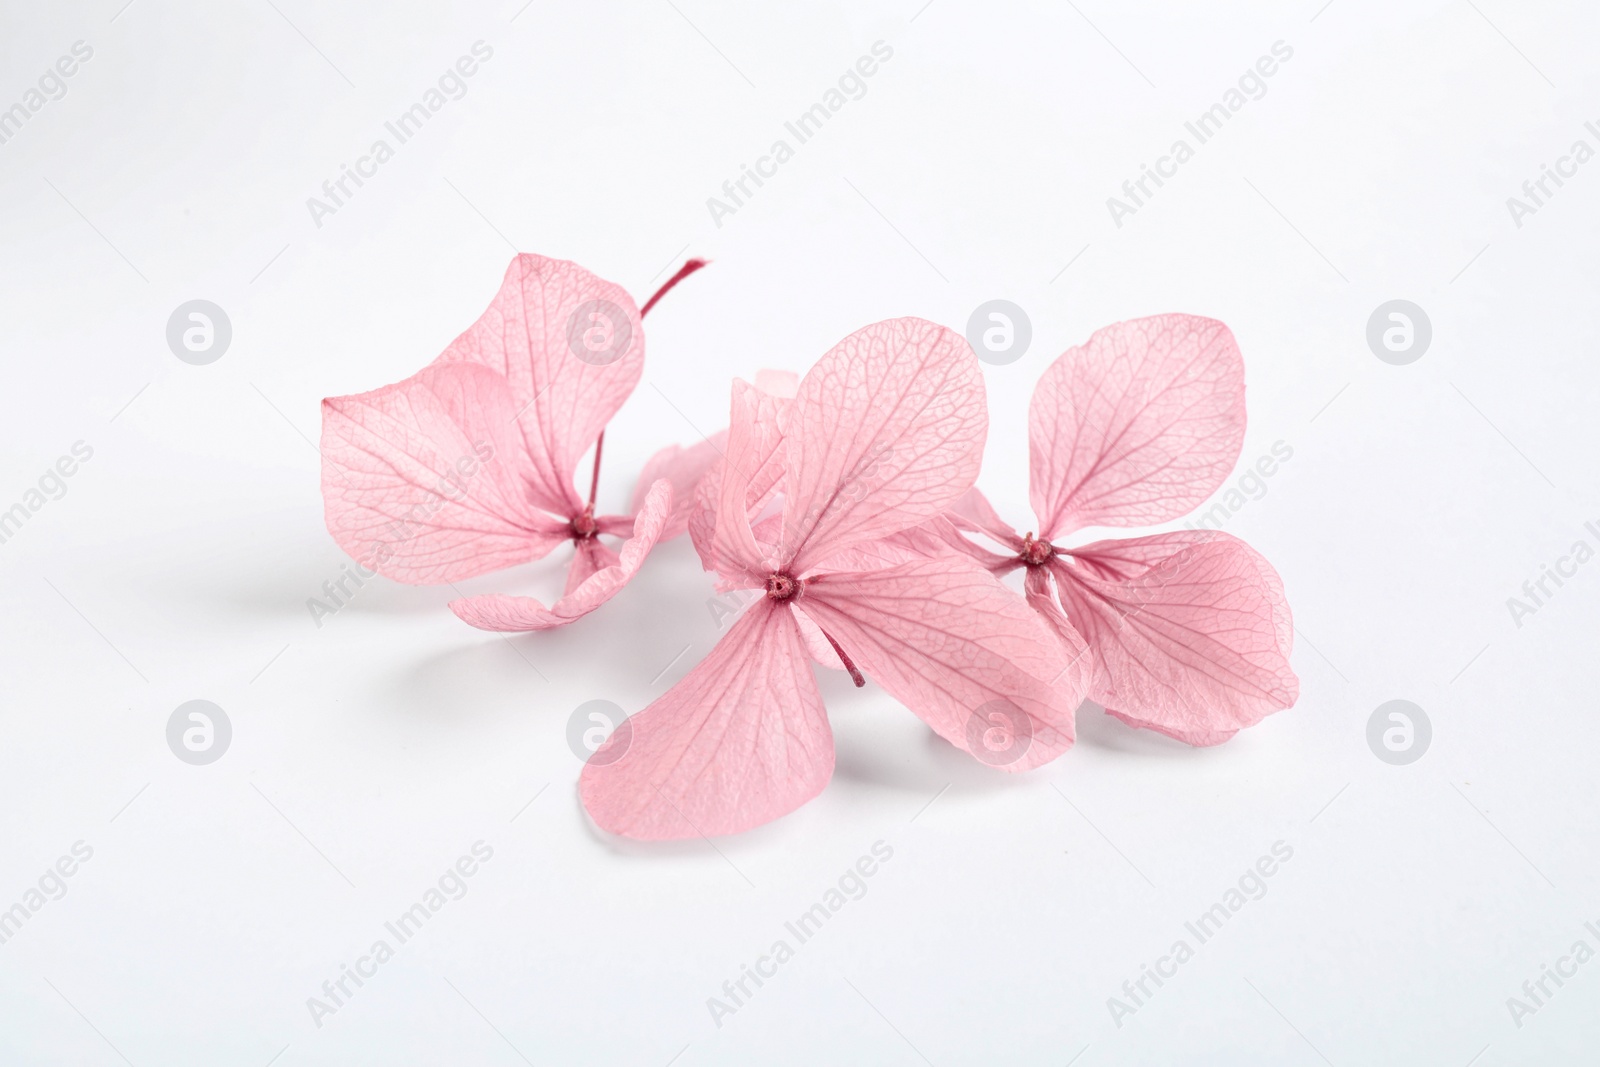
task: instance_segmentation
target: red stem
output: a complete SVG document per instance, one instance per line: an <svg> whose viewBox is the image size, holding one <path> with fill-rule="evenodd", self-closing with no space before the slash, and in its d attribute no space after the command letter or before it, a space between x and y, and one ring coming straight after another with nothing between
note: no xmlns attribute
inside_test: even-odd
<svg viewBox="0 0 1600 1067"><path fill-rule="evenodd" d="M589 508L592 514L596 499L602 450L603 450L604 430L603 428L597 437L589 498Z"/></svg>
<svg viewBox="0 0 1600 1067"><path fill-rule="evenodd" d="M691 258L647 300L640 312L641 318L669 291L685 278L707 265L709 261L697 258Z"/></svg>
<svg viewBox="0 0 1600 1067"><path fill-rule="evenodd" d="M825 631L821 632L838 655L844 667L848 672L853 682L856 687L864 687L865 680L862 674L834 638Z"/></svg>
<svg viewBox="0 0 1600 1067"><path fill-rule="evenodd" d="M692 257L647 300L640 312L641 319L668 292L685 278L707 265L709 261ZM589 499L589 506L591 514L596 500L604 432L602 428L596 441Z"/></svg>

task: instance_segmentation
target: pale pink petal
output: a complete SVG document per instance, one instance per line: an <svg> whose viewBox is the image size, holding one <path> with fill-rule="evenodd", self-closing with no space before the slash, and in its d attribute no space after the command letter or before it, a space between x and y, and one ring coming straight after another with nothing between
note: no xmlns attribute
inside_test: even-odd
<svg viewBox="0 0 1600 1067"><path fill-rule="evenodd" d="M725 454L702 479L701 493L715 503L708 528L705 519L691 515L690 528L705 567L731 579L764 581L771 568L770 552L757 542L752 531L751 510L759 511L782 477L780 412L789 402L774 397L736 378L733 383L730 419Z"/></svg>
<svg viewBox="0 0 1600 1067"><path fill-rule="evenodd" d="M916 527L881 539L853 544L829 555L818 563L817 569L823 572L857 572L881 569L955 551L921 527Z"/></svg>
<svg viewBox="0 0 1600 1067"><path fill-rule="evenodd" d="M793 614L808 653L815 662L832 670L846 670L844 664L824 634L814 621L802 611L796 610Z"/></svg>
<svg viewBox="0 0 1600 1067"><path fill-rule="evenodd" d="M969 559L947 556L865 573L828 575L807 584L797 604L824 632L835 639L863 673L878 683L951 743L991 765L1010 771L1027 770L1055 758L1071 746L1074 736L1074 714L1081 697L1062 684L1070 678L1069 661L1062 644L1023 599Z"/></svg>
<svg viewBox="0 0 1600 1067"><path fill-rule="evenodd" d="M529 489L536 504L570 518L584 506L573 485L574 467L635 387L643 370L644 342L641 319L630 295L621 287L599 278L575 263L522 253L511 262L497 295L483 315L439 356L435 364L465 361L485 365L505 377L533 465Z"/></svg>
<svg viewBox="0 0 1600 1067"><path fill-rule="evenodd" d="M798 392L799 376L794 372L785 370L763 369L756 372L753 385L776 398L793 399Z"/></svg>
<svg viewBox="0 0 1600 1067"><path fill-rule="evenodd" d="M661 479L653 487L636 517L633 536L623 544L614 564L599 569L574 588L569 581L569 591L548 609L535 598L497 594L468 597L451 601L449 607L462 620L481 629L506 632L546 630L565 625L589 613L613 597L636 574L658 539L671 508L671 486ZM602 557L611 553L607 548Z"/></svg>
<svg viewBox="0 0 1600 1067"><path fill-rule="evenodd" d="M747 518L763 511L776 496L782 481L781 423L792 401L758 387L754 388L736 379L734 383L733 413L742 422L739 466L750 476L746 492ZM719 588L732 588L748 581L743 569L735 565L730 575L725 575L719 549L714 544L722 495L722 472L727 463L729 431L722 431L713 437L724 454L713 462L700 478L688 516L688 533L705 569L719 575ZM763 371L757 376L783 373Z"/></svg>
<svg viewBox="0 0 1600 1067"><path fill-rule="evenodd" d="M1280 580L1265 559L1236 537L1215 531L1178 531L1146 537L1100 542L1071 551L1071 562L1056 559L1050 566L1069 619L1088 642L1097 668L1090 697L1123 717L1179 737L1210 737L1254 724L1267 714L1291 706L1298 697L1298 681L1288 661L1291 626Z"/></svg>
<svg viewBox="0 0 1600 1067"><path fill-rule="evenodd" d="M976 543L959 529L950 512L946 512L918 526L890 536L884 541L924 557L954 554L973 559L996 576L1003 576L1024 565L1018 554L1002 555Z"/></svg>
<svg viewBox="0 0 1600 1067"><path fill-rule="evenodd" d="M831 776L834 760L832 734L791 608L763 597L740 618L707 657L659 699L620 725L587 762L580 779L581 800L597 825L610 832L648 841L737 833L763 824L794 810L820 792Z"/></svg>
<svg viewBox="0 0 1600 1067"><path fill-rule="evenodd" d="M844 549L825 560L819 566L827 572L857 572L883 569L926 558L931 555L948 554L954 550L930 536L922 534L922 526L880 540L861 543ZM795 615L810 655L817 663L835 670L845 670L845 665L820 629L802 610ZM757 525L756 532L757 540L774 541L781 522L781 515L774 515Z"/></svg>
<svg viewBox="0 0 1600 1067"><path fill-rule="evenodd" d="M1000 518L988 500L976 486L969 490L946 511L945 515L958 529L983 534L998 543L1019 553L1024 547L1023 539L1014 528Z"/></svg>
<svg viewBox="0 0 1600 1067"><path fill-rule="evenodd" d="M721 457L726 447L726 430L710 438L687 447L676 444L670 445L658 452L647 461L637 481L630 511L637 511L650 487L658 478L665 478L672 484L674 508L661 539L668 540L686 532L695 503L700 482Z"/></svg>
<svg viewBox="0 0 1600 1067"><path fill-rule="evenodd" d="M1222 322L1188 315L1168 314L1121 323L1095 332L1086 345L1068 350L1040 377L1030 409L1031 501L1043 527L1039 536L1051 540L1086 526L1150 526L1182 516L1209 497L1230 473L1241 449L1246 420L1243 361L1233 335Z"/></svg>
<svg viewBox="0 0 1600 1067"><path fill-rule="evenodd" d="M361 565L403 582L424 583L453 581L542 557L568 536L565 523L535 508L526 497L531 466L512 418L515 410L504 379L486 368L468 365L432 366L404 381L368 393L325 399L322 406L322 484L327 525L336 542Z"/></svg>
<svg viewBox="0 0 1600 1067"><path fill-rule="evenodd" d="M952 331L921 319L901 318L871 325L842 340L807 373L785 418L786 456L783 561L797 576L851 544L879 539L926 521L953 503L972 486L980 465L988 424L983 381L978 361L965 340Z"/></svg>
<svg viewBox="0 0 1600 1067"><path fill-rule="evenodd" d="M1040 566L1029 568L1024 581L1026 601L1044 620L1051 631L1061 642L1067 657L1064 673L1058 683L1076 708L1091 692L1095 675L1095 664L1086 640L1070 622L1058 603L1053 581L1048 568Z"/></svg>

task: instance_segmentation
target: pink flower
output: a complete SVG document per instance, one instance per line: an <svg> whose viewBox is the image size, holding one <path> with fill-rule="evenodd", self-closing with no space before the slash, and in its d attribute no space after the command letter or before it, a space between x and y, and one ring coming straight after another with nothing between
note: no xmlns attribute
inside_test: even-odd
<svg viewBox="0 0 1600 1067"><path fill-rule="evenodd" d="M594 515L605 426L631 393L643 372L642 313L623 289L572 263L523 253L513 260L489 309L430 365L406 380L371 392L323 400L322 483L328 529L340 546L365 568L406 583L448 583L540 558L567 541L576 547L563 596L548 608L533 598L499 595L467 597L450 603L453 612L476 627L494 630L541 630L570 623L608 600L632 577L657 541L683 531L695 480L715 456L714 449L669 450L650 462L651 483L635 496L631 515ZM596 453L587 502L574 487L575 466L592 445ZM645 312L676 283L705 263L691 259L645 306ZM600 541L602 535L625 539L618 552ZM674 488L683 490L675 508Z"/></svg>
<svg viewBox="0 0 1600 1067"><path fill-rule="evenodd" d="M871 325L843 340L805 376L791 400L769 378L767 390L735 382L725 456L700 488L716 505L695 536L705 564L719 573L724 588L754 590L754 601L707 657L596 751L580 776L582 802L600 828L635 838L667 839L739 832L775 819L817 795L831 776L834 760L831 731L810 662L817 645L862 685L867 674L954 745L1015 772L1039 765L1064 752L1073 741L1073 713L1082 695L1058 683L1068 664L1067 652L1026 604L980 565L955 554L923 559L882 547L892 537L935 518L973 485L988 427L983 385L976 357L959 335L927 322L907 317ZM751 514L760 515L782 495L781 507L752 527Z"/></svg>
<svg viewBox="0 0 1600 1067"><path fill-rule="evenodd" d="M1208 498L1234 469L1245 429L1244 365L1234 337L1220 321L1172 313L1100 329L1085 346L1068 350L1041 376L1030 407L1031 500L1040 533L1019 536L975 489L945 516L950 525L989 537L1009 550L1002 556L974 545L937 520L924 530L1001 574L1026 567L1026 598L1051 625L1089 677L1089 696L1121 720L1196 745L1215 745L1298 699L1298 681L1289 664L1293 628L1281 580L1268 562L1241 540L1216 530L1184 530L1065 548L1055 542L1087 526L1150 526L1180 518Z"/></svg>

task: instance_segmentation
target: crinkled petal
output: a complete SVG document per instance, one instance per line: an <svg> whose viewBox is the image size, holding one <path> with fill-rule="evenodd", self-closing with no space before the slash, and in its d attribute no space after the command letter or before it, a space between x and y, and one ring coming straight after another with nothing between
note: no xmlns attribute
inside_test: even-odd
<svg viewBox="0 0 1600 1067"><path fill-rule="evenodd" d="M525 494L532 467L512 422L515 409L504 378L487 368L460 364L429 367L402 382L367 393L325 399L322 406L322 485L327 526L338 545L364 566L400 581L419 584L454 581L542 557L566 537L564 524L533 506Z"/></svg>
<svg viewBox="0 0 1600 1067"><path fill-rule="evenodd" d="M621 546L616 563L597 570L574 588L569 584L569 591L548 609L535 598L497 594L468 597L451 601L449 607L462 620L481 629L506 632L536 631L557 628L589 613L613 597L638 571L659 537L671 508L671 486L664 478L655 484L636 517L633 536Z"/></svg>
<svg viewBox="0 0 1600 1067"><path fill-rule="evenodd" d="M883 538L932 518L971 488L979 470L988 424L983 381L978 362L967 342L953 331L921 319L903 318L873 324L845 338L806 374L785 418L785 499L782 561L798 575L852 544Z"/></svg>
<svg viewBox="0 0 1600 1067"><path fill-rule="evenodd" d="M1281 581L1265 559L1238 538L1216 531L1177 531L1145 537L1100 542L1072 550L1073 564L1058 559L1050 565L1069 618L1088 642L1096 667L1090 697L1123 717L1184 740L1234 732L1296 702L1299 684L1288 660L1293 631Z"/></svg>
<svg viewBox="0 0 1600 1067"><path fill-rule="evenodd" d="M827 575L807 585L798 605L822 630L835 639L863 673L872 678L952 744L988 764L1010 771L1027 770L1055 758L1072 746L1077 699L1061 685L1070 667L1062 644L1023 599L969 559L947 556L865 573Z"/></svg>
<svg viewBox="0 0 1600 1067"><path fill-rule="evenodd" d="M533 464L529 488L535 503L553 513L571 517L584 507L572 481L575 466L635 387L642 373L644 346L642 322L631 296L621 287L601 279L575 263L522 253L511 262L498 293L484 314L440 355L436 363L472 362L498 371L509 382L513 405Z"/></svg>
<svg viewBox="0 0 1600 1067"><path fill-rule="evenodd" d="M669 540L685 532L695 505L700 482L711 468L721 457L726 447L727 432L723 431L688 448L674 443L659 451L646 462L637 482L630 510L637 511L649 489L658 478L665 478L672 484L674 507L661 539Z"/></svg>
<svg viewBox="0 0 1600 1067"><path fill-rule="evenodd" d="M754 828L792 811L818 794L831 776L835 759L831 729L792 610L764 597L740 617L709 655L663 696L619 726L586 764L579 782L584 806L601 829L634 838L660 840L731 834Z"/></svg>
<svg viewBox="0 0 1600 1067"><path fill-rule="evenodd" d="M1030 408L1031 502L1042 525L1041 536L1051 540L1086 526L1148 526L1179 518L1207 499L1231 472L1239 454L1246 422L1243 361L1232 333L1222 322L1183 314L1167 314L1120 323L1096 332L1084 346L1069 349L1040 377Z"/></svg>

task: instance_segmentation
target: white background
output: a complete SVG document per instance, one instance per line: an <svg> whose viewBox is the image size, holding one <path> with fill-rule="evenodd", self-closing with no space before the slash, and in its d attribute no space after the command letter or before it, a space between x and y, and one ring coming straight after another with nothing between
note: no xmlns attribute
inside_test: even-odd
<svg viewBox="0 0 1600 1067"><path fill-rule="evenodd" d="M6 0L0 39L0 107L10 106L78 39L95 55L0 151L1 509L82 439L94 455L0 551L0 909L81 839L94 855L0 952L0 1064L681 1064L1592 1064L1600 1037L1600 962L1590 962L1519 1028L1505 1002L1600 921L1595 640L1600 563L1589 564L1518 628L1505 603L1597 521L1595 248L1600 162L1591 163L1518 229L1504 203L1598 119L1595 12L1579 3L1317 1L1206 4L844 3L367 3ZM1025 408L1043 367L1103 324L1167 310L1212 315L1233 327L1247 360L1250 422L1239 471L1282 440L1294 455L1227 524L1277 565L1295 613L1301 701L1217 750L1193 750L1082 709L1076 749L1020 779L980 767L879 691L822 671L839 757L827 791L794 815L737 838L650 848L602 838L579 807L567 717L591 698L643 708L714 644L710 586L685 539L662 547L616 600L568 630L506 639L466 628L445 609L451 590L374 582L318 628L305 605L346 561L322 526L318 400L399 380L429 361L486 306L514 249L576 260L642 298L689 254L714 259L650 315L645 380L608 430L601 504L622 508L645 455L724 424L729 378L767 366L799 370L864 323L914 313L961 329L979 302L1001 296L1028 310L1035 341L1020 362L985 368L992 429L981 483L1008 519L1027 530ZM495 53L453 101L319 229L305 202L481 38ZM1115 227L1104 203L1281 39L1294 57L1142 210ZM745 207L716 227L705 204L880 39L894 57ZM480 839L494 858L336 1014L315 1026L307 1002ZM895 853L854 900L719 1029L706 1005L880 839ZM1294 858L1120 1028L1106 1005L1279 840ZM219 362L191 367L166 348L167 316L194 297L225 308L235 337ZM1420 362L1391 367L1366 347L1367 316L1395 297L1425 308L1435 337ZM1435 736L1420 762L1390 767L1367 748L1367 717L1395 697L1424 707ZM164 740L172 709L201 697L227 710L234 741L211 766L180 763ZM470 582L470 591L552 591L565 551L543 564Z"/></svg>

